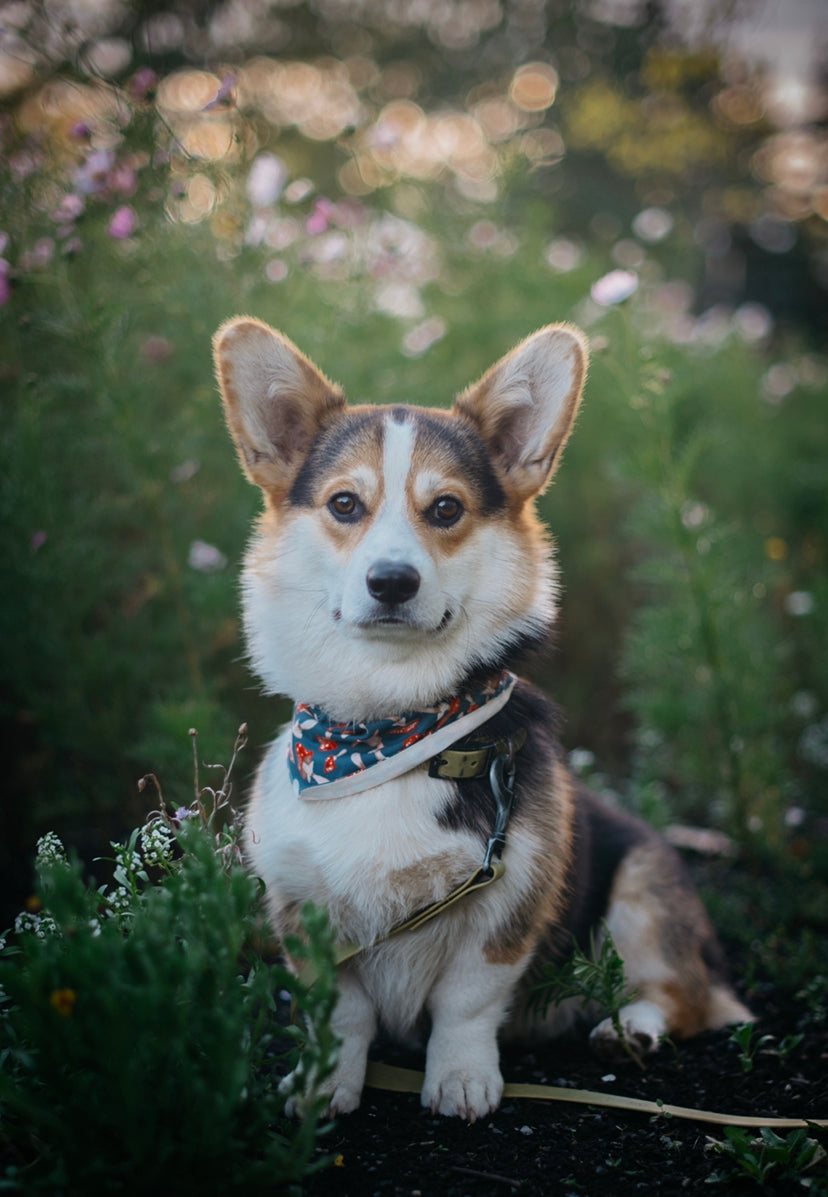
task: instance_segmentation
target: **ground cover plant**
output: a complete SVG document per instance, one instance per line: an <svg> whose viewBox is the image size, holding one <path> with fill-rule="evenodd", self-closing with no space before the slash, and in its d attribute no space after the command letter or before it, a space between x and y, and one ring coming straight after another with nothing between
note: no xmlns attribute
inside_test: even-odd
<svg viewBox="0 0 828 1197"><path fill-rule="evenodd" d="M573 763L609 800L633 807L685 845L758 1028L682 1046L610 1081L580 1047L510 1056L506 1073L735 1111L825 1118L828 890L827 364L819 335L825 295L817 284L826 228L818 175L805 169L819 132L810 118L775 126L756 71L660 38L664 25L616 26L579 6L515 6L494 4L470 43L473 6L427 4L420 24L387 5L363 4L359 25L332 2L280 7L281 32L238 29L240 6L186 4L170 4L184 39L155 52L163 26L137 4L110 27L68 29L48 4L3 9L0 210L0 517L3 550L0 679L6 797L0 809L0 925L11 925L32 891L31 862L37 840L53 830L91 871L120 843L128 880L132 829L144 825L147 795L134 782L152 771L178 803L191 784L186 732L198 726L202 744L229 744L242 719L249 725L248 770L287 710L255 693L241 655L235 574L256 504L229 451L210 368L209 337L224 318L246 311L284 330L356 399L443 404L499 354L548 320L572 319L588 331L593 358L582 415L543 513L556 537L565 587L557 643L531 673L562 705ZM820 1132L773 1137L515 1102L474 1129L435 1122L411 1097L372 1092L363 1110L291 1158L342 1157L309 1185L309 1192L549 1192L627 1191L687 1191L688 1185L824 1188ZM185 926L206 952L200 912L221 901L232 918L221 950L228 1003L251 890L192 852L180 873L129 890L143 930L112 916L81 936L90 966L127 978L127 947ZM223 1109L234 1175L244 1176L241 1110L263 1134L251 1170L298 1132L280 1123L271 1068L259 1069L263 1039L243 1057L256 1078L249 1094ZM67 944L29 937L26 970L11 956L3 969L32 987ZM170 976L147 985L173 1006L207 978L184 966L169 944ZM57 870L51 896L73 921L93 898L79 872ZM0 1133L10 1180L19 1184L21 1110ZM258 965L233 1018L245 1020L262 997L266 969ZM42 1084L11 1044L0 1078ZM80 997L69 1016L47 1003L40 1028L78 1026ZM721 265L737 253L754 288L731 288ZM211 1025L218 1066L232 1069L231 1033ZM63 1061L93 1101L99 1051L94 1067ZM190 1061L192 1084L208 1101L208 1060ZM9 45L33 73L8 84ZM129 50L122 66L103 69L108 40ZM177 1125L196 1153L195 1121L179 1113ZM158 1013L158 1045L173 1042L172 1024ZM95 1185L117 1176L102 1163Z"/></svg>

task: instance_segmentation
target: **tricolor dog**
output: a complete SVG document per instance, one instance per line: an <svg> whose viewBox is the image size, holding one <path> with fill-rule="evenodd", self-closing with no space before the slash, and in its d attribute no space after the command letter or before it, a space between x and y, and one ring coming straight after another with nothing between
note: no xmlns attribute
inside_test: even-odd
<svg viewBox="0 0 828 1197"><path fill-rule="evenodd" d="M572 325L549 325L525 340L443 411L409 406L347 406L344 395L287 338L254 318L226 322L215 337L215 360L227 419L245 474L263 491L264 507L247 554L243 574L244 620L251 663L269 691L294 699L293 721L270 747L258 771L246 819L246 848L251 866L264 880L272 925L279 936L298 930L298 911L309 900L326 907L342 941L363 948L340 966L340 993L333 1023L344 1044L328 1088L331 1113L348 1113L359 1105L370 1044L379 1029L407 1041L420 1032L428 1038L422 1102L436 1112L474 1120L496 1108L502 1095L498 1037L552 1037L574 1021L572 1001L541 1016L526 1000L544 962L559 961L606 926L624 963L632 997L620 1014L625 1033L641 1053L656 1049L663 1036L677 1038L751 1018L723 979L719 949L704 910L674 851L642 822L606 806L574 781L555 735L555 707L513 671L518 660L545 640L555 617L556 577L549 540L534 510L534 498L547 486L575 420L588 361L585 337ZM612 1057L621 1046L609 1019L592 1029L594 1046ZM424 910L422 925L398 930Z"/></svg>

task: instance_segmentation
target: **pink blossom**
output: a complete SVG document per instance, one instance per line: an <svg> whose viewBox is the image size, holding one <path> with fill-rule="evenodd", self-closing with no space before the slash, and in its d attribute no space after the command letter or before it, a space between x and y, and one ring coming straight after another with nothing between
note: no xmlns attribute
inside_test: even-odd
<svg viewBox="0 0 828 1197"><path fill-rule="evenodd" d="M316 235L327 231L334 215L334 205L327 198L320 198L315 201L313 209L305 224L306 232L311 235Z"/></svg>
<svg viewBox="0 0 828 1197"><path fill-rule="evenodd" d="M20 267L25 272L44 268L52 260L55 250L55 241L51 238L39 238L32 250L28 251L21 256Z"/></svg>
<svg viewBox="0 0 828 1197"><path fill-rule="evenodd" d="M138 220L137 215L132 207L127 204L118 208L113 214L107 230L108 234L114 239L123 240L130 238L138 228Z"/></svg>
<svg viewBox="0 0 828 1197"><path fill-rule="evenodd" d="M8 262L4 259L0 259L0 306L2 306L10 300L12 294L12 290L8 275L10 267Z"/></svg>
<svg viewBox="0 0 828 1197"><path fill-rule="evenodd" d="M172 355L173 350L171 344L165 337L158 335L153 335L146 338L141 347L141 354L146 361L153 364L161 363L169 359Z"/></svg>
<svg viewBox="0 0 828 1197"><path fill-rule="evenodd" d="M108 178L108 185L111 190L126 196L132 196L138 188L138 177L133 167L124 163L118 163L113 166Z"/></svg>
<svg viewBox="0 0 828 1197"><path fill-rule="evenodd" d="M33 552L37 552L46 542L48 538L45 530L38 530L33 532L30 538L30 544Z"/></svg>
<svg viewBox="0 0 828 1197"><path fill-rule="evenodd" d="M69 224L77 219L83 212L85 205L84 199L76 193L68 193L62 197L56 208L51 215L52 220L57 224Z"/></svg>
<svg viewBox="0 0 828 1197"><path fill-rule="evenodd" d="M621 303L631 296L637 289L639 280L637 274L633 271L617 269L609 272L593 284L590 294L593 300L602 306L610 306Z"/></svg>

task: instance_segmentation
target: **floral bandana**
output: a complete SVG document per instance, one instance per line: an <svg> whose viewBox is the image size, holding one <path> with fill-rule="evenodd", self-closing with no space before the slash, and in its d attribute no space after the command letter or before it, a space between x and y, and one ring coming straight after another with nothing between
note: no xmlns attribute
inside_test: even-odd
<svg viewBox="0 0 828 1197"><path fill-rule="evenodd" d="M517 679L511 672L505 670L490 679L481 689L440 701L432 707L398 716L362 723L331 723L322 709L301 703L295 706L287 755L288 769L297 793L307 799L332 799L358 793L401 775L430 759L487 721L508 702Z"/></svg>

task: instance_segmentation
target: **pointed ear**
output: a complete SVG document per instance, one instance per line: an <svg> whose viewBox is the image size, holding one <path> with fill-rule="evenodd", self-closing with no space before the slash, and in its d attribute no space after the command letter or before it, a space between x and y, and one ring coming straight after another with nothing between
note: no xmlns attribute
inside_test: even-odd
<svg viewBox="0 0 828 1197"><path fill-rule="evenodd" d="M250 480L267 491L287 492L321 424L345 406L345 396L283 335L255 318L240 317L227 322L217 332L213 341L215 368L223 400L226 418L244 470Z"/></svg>
<svg viewBox="0 0 828 1197"><path fill-rule="evenodd" d="M525 340L457 398L454 407L456 413L473 421L487 445L505 486L523 500L543 489L554 471L562 449L571 430L579 404L587 366L587 339L579 330L570 324L548 325Z"/></svg>

